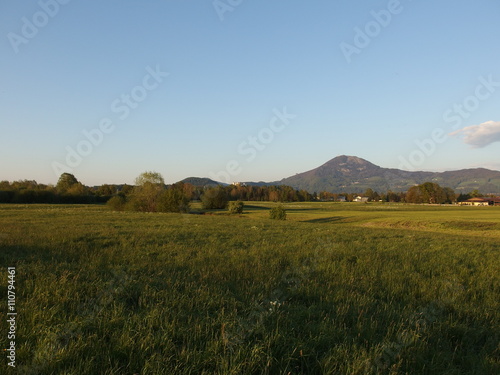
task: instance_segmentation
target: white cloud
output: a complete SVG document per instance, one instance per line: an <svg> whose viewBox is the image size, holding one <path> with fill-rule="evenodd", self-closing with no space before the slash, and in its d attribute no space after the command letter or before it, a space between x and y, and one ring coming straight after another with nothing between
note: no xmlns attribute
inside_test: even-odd
<svg viewBox="0 0 500 375"><path fill-rule="evenodd" d="M500 142L500 121L488 121L477 125L472 125L456 131L449 134L453 136L456 135L462 135L464 143L468 144L475 148L480 148L485 147L495 142Z"/></svg>

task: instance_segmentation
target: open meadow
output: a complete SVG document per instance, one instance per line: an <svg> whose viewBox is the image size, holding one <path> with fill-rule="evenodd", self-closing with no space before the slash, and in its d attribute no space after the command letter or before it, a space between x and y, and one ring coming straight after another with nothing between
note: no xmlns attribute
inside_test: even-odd
<svg viewBox="0 0 500 375"><path fill-rule="evenodd" d="M5 355L0 366L0 373L85 375L188 374L500 374L500 207L468 207L390 204L324 203L286 203L287 221L270 220L268 213L273 203L246 202L243 215L230 215L221 210L203 214L198 206L193 207L194 214L114 212L101 205L0 205L1 313L7 312L7 267L15 267L17 325L16 330L16 369L8 368ZM1 320L1 337L4 347L8 346L6 318Z"/></svg>

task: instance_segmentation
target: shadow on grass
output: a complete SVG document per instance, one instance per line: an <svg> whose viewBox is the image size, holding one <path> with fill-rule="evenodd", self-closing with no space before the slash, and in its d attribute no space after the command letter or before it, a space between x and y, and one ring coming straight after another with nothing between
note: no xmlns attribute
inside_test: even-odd
<svg viewBox="0 0 500 375"><path fill-rule="evenodd" d="M245 204L244 209L244 210L247 209L256 210L265 211L271 209L268 207L263 206L249 205Z"/></svg>
<svg viewBox="0 0 500 375"><path fill-rule="evenodd" d="M342 221L343 220L348 218L346 217L337 216L335 217L330 217L322 218L307 220L302 221L302 222L313 223L321 223L319 224L326 223L330 223Z"/></svg>

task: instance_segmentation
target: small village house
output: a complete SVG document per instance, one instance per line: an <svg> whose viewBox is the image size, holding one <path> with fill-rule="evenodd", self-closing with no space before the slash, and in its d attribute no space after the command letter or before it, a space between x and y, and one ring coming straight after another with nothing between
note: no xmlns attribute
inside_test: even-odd
<svg viewBox="0 0 500 375"><path fill-rule="evenodd" d="M356 196L353 200L353 202L364 202L364 203L368 202L368 197Z"/></svg>
<svg viewBox="0 0 500 375"><path fill-rule="evenodd" d="M473 206L500 206L500 197L475 197L459 203L460 205Z"/></svg>

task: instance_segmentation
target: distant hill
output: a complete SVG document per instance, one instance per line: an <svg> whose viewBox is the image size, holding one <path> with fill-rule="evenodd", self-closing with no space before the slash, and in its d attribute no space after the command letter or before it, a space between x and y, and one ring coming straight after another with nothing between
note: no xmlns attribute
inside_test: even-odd
<svg viewBox="0 0 500 375"><path fill-rule="evenodd" d="M500 172L481 168L442 172L428 172L420 171L410 172L397 169L383 168L359 157L342 155L331 160L319 167L272 183L292 186L296 189L303 189L312 192L326 191L334 193L348 192L361 193L368 188L381 192L389 190L396 191L406 191L412 186L428 181L435 182L444 187L449 187L458 192L467 192L477 189L483 193L500 194Z"/></svg>
<svg viewBox="0 0 500 375"><path fill-rule="evenodd" d="M189 177L180 181L180 182L187 183L191 184L197 187L208 187L223 186L227 186L227 184L226 184L212 180L208 178L193 177Z"/></svg>
<svg viewBox="0 0 500 375"><path fill-rule="evenodd" d="M341 155L329 161L317 168L274 182L244 182L248 186L287 185L299 190L303 189L311 193L325 191L336 193L362 193L369 188L379 192L385 192L389 190L397 192L406 191L411 187L428 181L435 182L444 187L450 187L458 193L466 193L476 189L485 194L500 194L500 172L483 168L467 169L443 172L409 171L380 167L364 159L354 156ZM228 186L226 184L212 180L208 178L190 177L180 181L200 187Z"/></svg>

